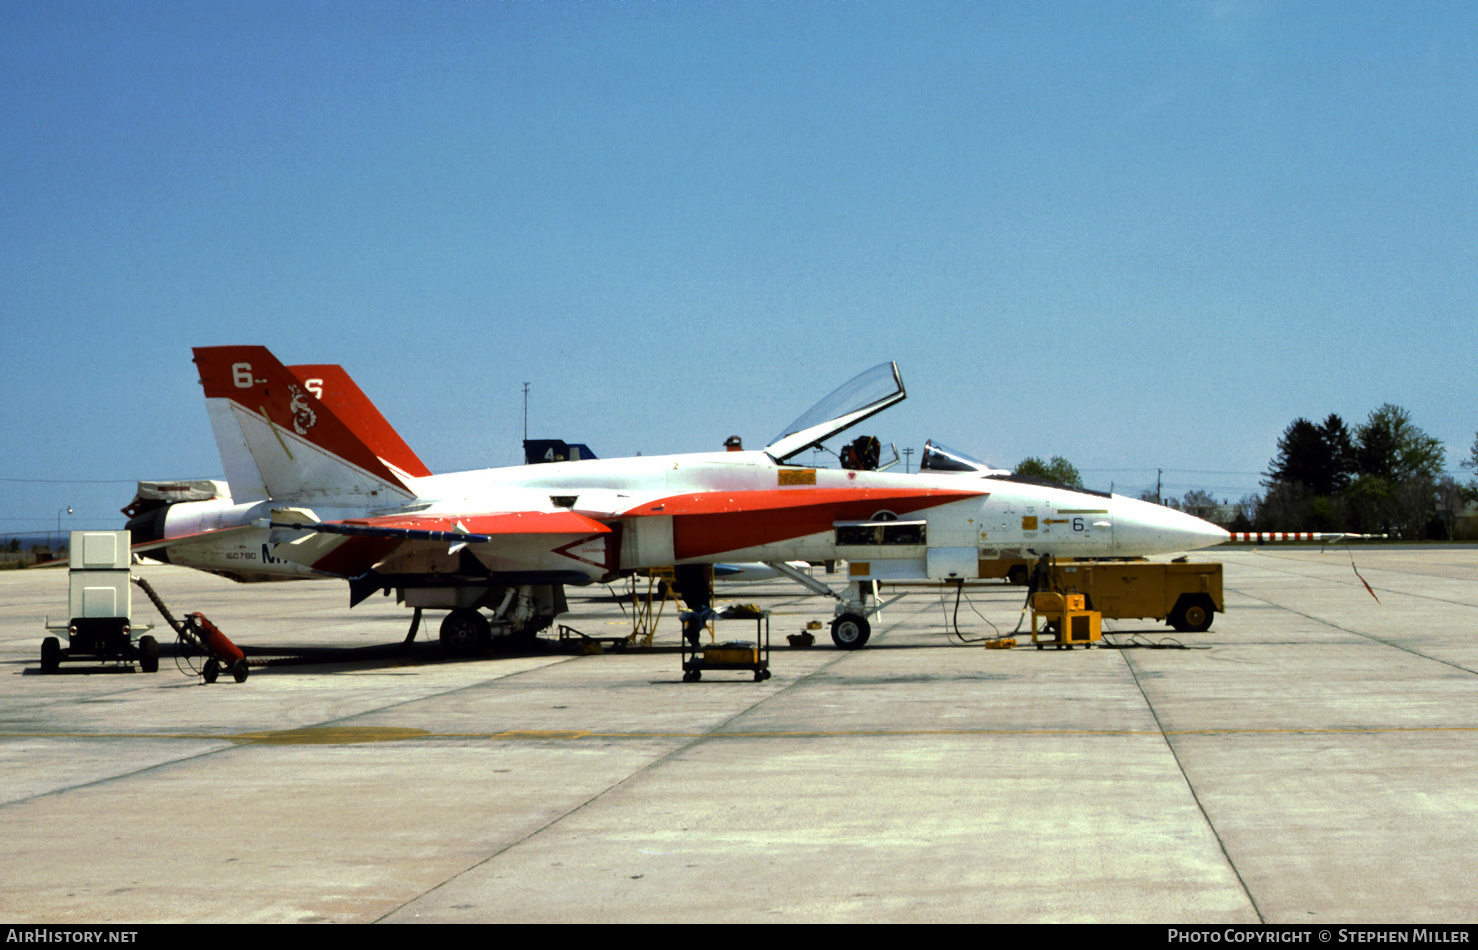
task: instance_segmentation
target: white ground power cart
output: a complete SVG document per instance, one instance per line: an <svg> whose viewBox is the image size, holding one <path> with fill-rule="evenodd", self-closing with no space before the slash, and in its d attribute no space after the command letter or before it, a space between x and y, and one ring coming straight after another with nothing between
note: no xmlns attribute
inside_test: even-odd
<svg viewBox="0 0 1478 950"><path fill-rule="evenodd" d="M148 625L134 626L131 615L130 531L72 531L70 535L69 564L69 621L64 625L47 624L47 630L66 634L68 644L64 649L57 635L44 638L41 653L42 672L55 672L63 661L90 661L96 663L137 663L143 672L154 673L159 668L159 646L154 637L142 633L152 628Z"/></svg>

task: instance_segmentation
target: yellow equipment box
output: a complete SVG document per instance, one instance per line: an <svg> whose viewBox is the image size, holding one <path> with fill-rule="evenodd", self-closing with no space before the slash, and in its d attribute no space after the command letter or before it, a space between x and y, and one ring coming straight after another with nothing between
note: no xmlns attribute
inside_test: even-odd
<svg viewBox="0 0 1478 950"><path fill-rule="evenodd" d="M714 669L716 664L754 664L759 662L759 649L755 644L744 642L728 642L723 644L709 646L703 649L702 653L704 665Z"/></svg>
<svg viewBox="0 0 1478 950"><path fill-rule="evenodd" d="M1085 609L1085 596L1081 594L1064 594L1048 591L1032 594L1032 641L1039 649L1048 644L1070 649L1077 645L1090 646L1101 639L1101 614ZM1043 619L1047 622L1039 634L1038 622Z"/></svg>

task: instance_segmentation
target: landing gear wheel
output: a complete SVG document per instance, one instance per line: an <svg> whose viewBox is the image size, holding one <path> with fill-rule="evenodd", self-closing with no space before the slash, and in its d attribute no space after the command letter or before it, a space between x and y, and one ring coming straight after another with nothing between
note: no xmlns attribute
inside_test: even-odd
<svg viewBox="0 0 1478 950"><path fill-rule="evenodd" d="M701 671L694 670L685 673L683 677L684 682L697 682L701 680Z"/></svg>
<svg viewBox="0 0 1478 950"><path fill-rule="evenodd" d="M159 647L155 638L149 635L144 635L138 641L139 662L141 671L145 673L157 673L159 668Z"/></svg>
<svg viewBox="0 0 1478 950"><path fill-rule="evenodd" d="M206 684L214 684L218 679L221 669L220 663L215 657L207 659L202 669L202 678Z"/></svg>
<svg viewBox="0 0 1478 950"><path fill-rule="evenodd" d="M1028 583L1028 573L1027 568L1023 565L1018 565L1011 568L1007 576L1007 580L1010 585L1017 586L1026 586Z"/></svg>
<svg viewBox="0 0 1478 950"><path fill-rule="evenodd" d="M56 672L61 660L61 651L58 637L46 637L43 642L41 652L41 668L43 672L49 673Z"/></svg>
<svg viewBox="0 0 1478 950"><path fill-rule="evenodd" d="M490 626L484 617L475 609L462 608L453 610L444 618L440 627L439 637L443 653L446 657L459 657L472 655L487 644L490 637Z"/></svg>
<svg viewBox="0 0 1478 950"><path fill-rule="evenodd" d="M854 614L845 614L832 621L831 628L832 639L838 648L848 650L859 649L867 643L870 635L870 624L864 617Z"/></svg>
<svg viewBox="0 0 1478 950"><path fill-rule="evenodd" d="M1181 599L1166 621L1178 632L1203 632L1209 629L1214 618L1214 607L1205 596Z"/></svg>

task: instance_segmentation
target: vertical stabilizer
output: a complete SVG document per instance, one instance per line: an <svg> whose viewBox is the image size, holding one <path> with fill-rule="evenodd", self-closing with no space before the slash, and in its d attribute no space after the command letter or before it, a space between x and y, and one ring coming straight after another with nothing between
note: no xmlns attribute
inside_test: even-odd
<svg viewBox="0 0 1478 950"><path fill-rule="evenodd" d="M232 499L238 502L256 502L269 498L264 480L249 450L239 422L226 401L207 399L207 410Z"/></svg>
<svg viewBox="0 0 1478 950"><path fill-rule="evenodd" d="M316 396L263 346L226 346L193 349L213 426L234 499L241 501L266 498L330 506L392 506L414 497L407 474L397 474L358 431Z"/></svg>
<svg viewBox="0 0 1478 950"><path fill-rule="evenodd" d="M397 474L417 478L431 476L430 471L341 366L334 364L296 365L287 367L313 396L323 403L384 462Z"/></svg>

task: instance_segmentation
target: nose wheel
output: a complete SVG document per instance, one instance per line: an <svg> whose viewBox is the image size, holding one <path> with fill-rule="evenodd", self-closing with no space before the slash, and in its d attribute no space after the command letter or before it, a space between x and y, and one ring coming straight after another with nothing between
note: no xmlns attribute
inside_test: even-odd
<svg viewBox="0 0 1478 950"><path fill-rule="evenodd" d="M859 649L867 643L870 635L870 623L863 617L856 614L845 614L832 621L831 628L832 639L838 648L848 650Z"/></svg>

